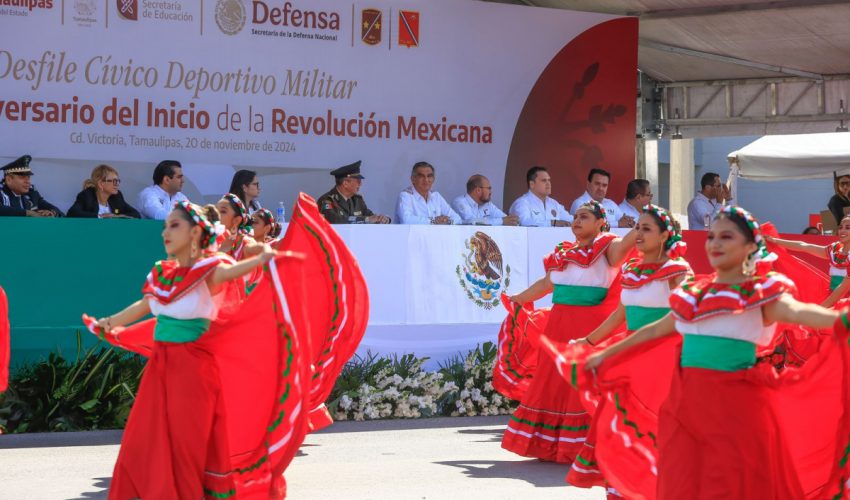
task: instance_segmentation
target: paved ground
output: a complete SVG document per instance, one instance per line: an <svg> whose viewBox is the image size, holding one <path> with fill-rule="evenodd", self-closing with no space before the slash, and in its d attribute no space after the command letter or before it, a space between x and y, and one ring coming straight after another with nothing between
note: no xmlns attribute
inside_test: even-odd
<svg viewBox="0 0 850 500"><path fill-rule="evenodd" d="M300 452L286 473L290 499L414 500L429 499L555 499L600 500L604 498L603 489L582 490L564 485L566 466L525 459L502 450L499 445L505 422L505 417L477 417L473 418L447 418L409 421L341 422L320 433L308 436ZM18 435L0 436L0 469L2 476L2 497L15 500L100 499L105 498L120 439L120 431Z"/></svg>

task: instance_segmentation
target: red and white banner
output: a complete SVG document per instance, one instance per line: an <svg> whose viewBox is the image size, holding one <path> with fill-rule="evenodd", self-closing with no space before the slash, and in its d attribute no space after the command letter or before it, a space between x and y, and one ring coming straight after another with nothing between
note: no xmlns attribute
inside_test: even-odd
<svg viewBox="0 0 850 500"><path fill-rule="evenodd" d="M328 170L361 158L366 179L363 192L373 210L391 214L397 193L409 183L409 171L414 162L426 159L438 169L436 187L447 199L463 193L465 181L473 172L488 175L495 185L494 200L507 206L525 189L524 171L533 164L544 164L553 172L554 197L567 204L581 193L587 169L596 165L615 172L610 195L617 199L633 172L637 19L461 0L343 2L338 0L34 0L0 3L0 86L0 160L31 153L39 190L65 209L92 167L105 161L119 168L128 200L149 183L153 166L163 158L177 159L187 164L187 194L198 201L215 198L227 189L234 168L254 168L263 176L261 199L268 206L282 200L290 204L300 190L317 196L332 186Z"/></svg>

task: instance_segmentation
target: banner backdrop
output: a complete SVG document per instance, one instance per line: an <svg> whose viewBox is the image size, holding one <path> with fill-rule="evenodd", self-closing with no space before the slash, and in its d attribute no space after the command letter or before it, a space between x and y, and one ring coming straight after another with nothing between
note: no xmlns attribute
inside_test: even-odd
<svg viewBox="0 0 850 500"><path fill-rule="evenodd" d="M467 177L480 172L492 178L496 203L506 191L513 196L525 191L523 172L535 162L551 166L555 198L566 204L581 193L587 167L600 165L614 172L610 197L619 199L633 171L637 19L461 0L347 2L338 0L16 0L0 2L0 138L0 160L32 154L36 186L48 200L67 209L93 165L106 162L119 168L124 192L130 203L150 180L154 164L165 158L184 161L188 182L184 190L195 201L211 201L227 190L234 169L251 168L261 173L263 204L290 203L301 189L317 197L333 185L328 170L361 159L366 179L363 192L372 210L392 215L398 192L408 185L411 164L424 159L437 167L436 189L448 198L462 194ZM511 190L504 184L508 171Z"/></svg>

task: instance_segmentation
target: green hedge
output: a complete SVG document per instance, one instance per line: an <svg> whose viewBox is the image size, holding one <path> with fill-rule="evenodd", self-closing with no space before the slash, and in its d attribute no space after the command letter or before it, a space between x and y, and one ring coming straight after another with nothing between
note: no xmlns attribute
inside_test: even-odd
<svg viewBox="0 0 850 500"><path fill-rule="evenodd" d="M145 364L144 358L100 344L84 350L82 335L77 331L77 346L75 359L71 361L56 353L51 353L46 360L23 365L11 378L8 390L0 396L0 430L9 433L111 429L124 428ZM463 356L458 356L440 366L440 370L431 372L421 369L427 358L417 358L413 355L380 357L369 354L354 358L345 366L328 401L331 414L338 420L363 420L385 418L413 418L456 415L493 415L510 413L516 404L494 392L492 384L492 372L496 357L496 347L491 343L486 343Z"/></svg>

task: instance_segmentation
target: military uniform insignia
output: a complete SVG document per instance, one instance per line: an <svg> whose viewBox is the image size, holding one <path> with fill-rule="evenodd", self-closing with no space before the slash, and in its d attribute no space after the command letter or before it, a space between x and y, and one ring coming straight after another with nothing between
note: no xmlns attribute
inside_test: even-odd
<svg viewBox="0 0 850 500"><path fill-rule="evenodd" d="M321 209L324 210L332 210L333 206L333 205L330 200L323 201Z"/></svg>
<svg viewBox="0 0 850 500"><path fill-rule="evenodd" d="M496 242L488 235L483 232L478 231L464 243L468 253L464 254L464 262L456 267L456 273L460 284L470 300L480 307L486 310L492 309L500 304L499 293L507 290L510 283L510 265L503 266L502 254Z"/></svg>

